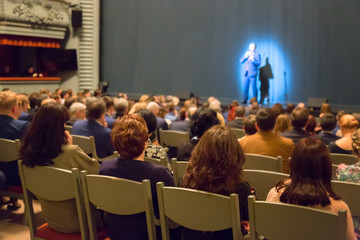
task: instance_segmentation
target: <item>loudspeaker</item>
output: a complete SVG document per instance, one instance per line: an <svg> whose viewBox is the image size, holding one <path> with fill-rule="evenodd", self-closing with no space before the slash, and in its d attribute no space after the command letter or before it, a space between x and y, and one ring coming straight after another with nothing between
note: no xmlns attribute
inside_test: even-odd
<svg viewBox="0 0 360 240"><path fill-rule="evenodd" d="M324 98L309 97L308 100L308 107L311 108L318 109L316 108L320 109L322 104L323 103L327 103L328 101L328 99Z"/></svg>
<svg viewBox="0 0 360 240"><path fill-rule="evenodd" d="M82 10L80 9L72 9L72 27L75 28L82 27Z"/></svg>

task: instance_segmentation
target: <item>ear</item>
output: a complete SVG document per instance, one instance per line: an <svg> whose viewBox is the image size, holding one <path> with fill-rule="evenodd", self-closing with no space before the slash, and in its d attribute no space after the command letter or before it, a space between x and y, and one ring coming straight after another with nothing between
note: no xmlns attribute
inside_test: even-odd
<svg viewBox="0 0 360 240"><path fill-rule="evenodd" d="M258 132L260 129L261 128L259 128L257 123L255 121L255 126Z"/></svg>

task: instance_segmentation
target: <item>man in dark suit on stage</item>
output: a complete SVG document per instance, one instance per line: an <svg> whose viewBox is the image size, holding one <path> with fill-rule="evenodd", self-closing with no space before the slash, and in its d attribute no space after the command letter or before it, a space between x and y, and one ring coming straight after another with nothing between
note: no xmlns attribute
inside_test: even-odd
<svg viewBox="0 0 360 240"><path fill-rule="evenodd" d="M111 142L111 129L108 128L105 119L105 103L101 98L95 99L90 101L87 105L88 110L87 114L88 120L80 120L75 122L72 129L72 134L76 135L87 136L87 137L92 136L94 137L95 141L97 155L102 158L112 155L115 150Z"/></svg>
<svg viewBox="0 0 360 240"><path fill-rule="evenodd" d="M261 58L260 54L256 53L256 47L255 43L250 43L249 48L249 49L245 54L240 60L241 64L245 63L246 71L245 69L245 74L244 97L243 104L247 104L246 103L249 97L248 93L250 84L251 84L253 93L253 97L257 97L257 92L256 81L258 70L259 65L260 66L261 62Z"/></svg>
<svg viewBox="0 0 360 240"><path fill-rule="evenodd" d="M241 106L237 106L235 109L235 119L227 123L227 126L231 128L237 128L242 129L243 127L243 122L245 114L245 108Z"/></svg>

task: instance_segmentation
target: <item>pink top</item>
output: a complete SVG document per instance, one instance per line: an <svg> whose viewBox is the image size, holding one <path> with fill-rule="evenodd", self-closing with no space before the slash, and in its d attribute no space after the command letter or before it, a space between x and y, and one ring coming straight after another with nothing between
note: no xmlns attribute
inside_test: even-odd
<svg viewBox="0 0 360 240"><path fill-rule="evenodd" d="M331 204L327 206L324 207L320 206L313 206L316 208L321 210L328 211L335 213L338 213L339 210L346 210L347 212L347 235L346 239L349 240L356 240L356 238L352 219L350 210L346 203L344 201L340 200L334 200L331 196L330 198ZM266 201L271 202L280 202L280 197L284 189L283 187L279 192L276 191L274 186L269 192L267 196Z"/></svg>

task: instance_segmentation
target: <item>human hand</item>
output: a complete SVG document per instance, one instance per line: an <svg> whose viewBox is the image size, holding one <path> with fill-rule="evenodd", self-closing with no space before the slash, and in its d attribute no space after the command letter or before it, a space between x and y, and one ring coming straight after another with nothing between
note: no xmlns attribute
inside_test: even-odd
<svg viewBox="0 0 360 240"><path fill-rule="evenodd" d="M67 142L67 144L72 145L73 143L73 139L69 132L70 131L65 130L65 134Z"/></svg>

